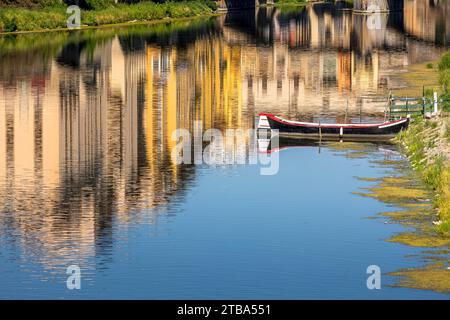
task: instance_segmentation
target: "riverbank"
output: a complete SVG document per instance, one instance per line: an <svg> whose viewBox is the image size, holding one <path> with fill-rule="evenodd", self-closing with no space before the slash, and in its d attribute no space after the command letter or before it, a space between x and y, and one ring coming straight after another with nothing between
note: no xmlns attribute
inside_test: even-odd
<svg viewBox="0 0 450 320"><path fill-rule="evenodd" d="M420 96L424 94L431 98L434 91L438 92L440 101L439 114L431 119L425 119L421 117L414 118L407 130L399 134L397 141L404 149L413 167L421 176L424 181L434 192L434 207L437 212L437 217L433 222L440 233L450 237L450 119L449 115L450 107L450 51L443 54L439 61L430 61L411 66L406 73L400 75L398 80L406 85L395 93L404 96Z"/></svg>
<svg viewBox="0 0 450 320"><path fill-rule="evenodd" d="M426 120L419 117L412 122L407 130L399 134L397 141L404 149L413 167L421 176L428 186L432 188L435 194L433 202L437 212L437 216L434 222L438 231L442 234L450 236L450 118L447 116L440 116L433 119Z"/></svg>
<svg viewBox="0 0 450 320"><path fill-rule="evenodd" d="M114 4L104 5L87 9L81 9L81 28L117 24L147 22L161 21L172 18L173 19L193 17L212 15L215 11L214 5L209 0L198 0L195 1L159 3L145 2L134 4ZM30 8L18 7L6 7L1 9L0 14L0 33L14 33L32 31L38 31L61 30L67 29L67 20L70 15L66 13L67 5L56 5L42 6Z"/></svg>
<svg viewBox="0 0 450 320"><path fill-rule="evenodd" d="M274 3L275 6L282 6L291 5L289 6L296 5L305 5L308 3L304 0L275 0Z"/></svg>

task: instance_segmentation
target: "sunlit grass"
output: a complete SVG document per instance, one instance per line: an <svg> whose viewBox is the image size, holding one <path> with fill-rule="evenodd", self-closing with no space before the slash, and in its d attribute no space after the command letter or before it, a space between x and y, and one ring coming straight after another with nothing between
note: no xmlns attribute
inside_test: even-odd
<svg viewBox="0 0 450 320"><path fill-rule="evenodd" d="M398 140L403 146L413 167L420 173L423 179L434 191L434 197L433 202L440 219L436 228L442 233L450 236L450 143L447 137L449 124L449 117L444 117L431 120L425 120L418 118L412 123L408 129L399 135Z"/></svg>
<svg viewBox="0 0 450 320"><path fill-rule="evenodd" d="M149 21L158 20L166 18L180 18L198 16L212 13L213 9L207 0L199 0L197 1L175 2L169 2L161 4L150 2L144 2L130 5L124 4L115 4L90 10L81 10L81 22L82 26L94 26L141 21ZM68 16L66 12L66 6L54 6L50 7L29 9L23 8L5 8L0 11L0 32L32 31L50 29L66 28Z"/></svg>
<svg viewBox="0 0 450 320"><path fill-rule="evenodd" d="M304 0L275 0L274 3L277 4L304 4L308 1Z"/></svg>

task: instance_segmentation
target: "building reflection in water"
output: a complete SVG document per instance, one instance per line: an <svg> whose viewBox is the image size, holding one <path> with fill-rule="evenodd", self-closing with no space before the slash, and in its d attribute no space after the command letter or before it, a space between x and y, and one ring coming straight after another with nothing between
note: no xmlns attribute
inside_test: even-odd
<svg viewBox="0 0 450 320"><path fill-rule="evenodd" d="M0 229L1 237L48 267L89 260L95 257L106 257L114 244L114 228L126 228L131 223L154 223L166 212L175 198L182 197L195 180L195 167L186 165L178 166L171 161L172 133L177 128L193 129L194 120L202 120L205 128L253 128L256 114L261 111L270 111L287 116L342 121L348 100L350 119L382 113L392 71L404 69L408 64L438 57L444 49L435 45L449 44L448 2L433 8L428 1L406 1L403 14L381 17L381 31L367 30L367 16L359 16L326 4L320 4L296 11L285 12L272 8L258 9L252 17L232 14L200 23L183 23L161 32L148 27L116 31L105 38L100 30L89 37L66 41L54 55L39 49L0 53ZM403 36L403 29L415 37L411 38Z"/></svg>

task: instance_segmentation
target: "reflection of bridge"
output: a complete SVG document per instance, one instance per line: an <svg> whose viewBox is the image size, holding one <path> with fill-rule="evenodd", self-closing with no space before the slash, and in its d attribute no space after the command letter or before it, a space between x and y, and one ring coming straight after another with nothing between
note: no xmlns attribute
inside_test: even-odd
<svg viewBox="0 0 450 320"><path fill-rule="evenodd" d="M354 10L368 10L366 9L373 10L373 5L379 6L379 7L381 11L385 10L386 11L399 11L403 10L405 0L356 0L353 2L353 6ZM372 4L372 9L370 7Z"/></svg>
<svg viewBox="0 0 450 320"><path fill-rule="evenodd" d="M390 11L402 10L403 6L403 0L355 0L353 3L354 10L361 11L371 11L375 10L386 11L392 10ZM253 8L260 5L269 5L274 4L274 0L216 0L216 1L221 9L246 8Z"/></svg>
<svg viewBox="0 0 450 320"><path fill-rule="evenodd" d="M290 48L310 48L315 47L354 50L359 54L366 54L376 48L398 51L405 51L404 31L409 34L408 43L426 50L421 55L426 55L430 51L424 48L437 44L445 46L450 45L450 4L446 2L438 5L432 5L426 0L409 0L402 3L403 8L401 12L382 13L378 16L380 28L372 29L368 28L369 15L355 13L350 10L342 10L349 7L342 3L338 4L321 2L285 11L281 8L271 7L261 7L251 11L246 10L234 11L222 16L220 20L226 40L230 43L238 44L249 41L257 43L272 44L280 41L288 44ZM231 34L227 31L231 29Z"/></svg>
<svg viewBox="0 0 450 320"><path fill-rule="evenodd" d="M216 1L221 9L245 8L253 8L259 5L270 4L274 4L274 0L216 0Z"/></svg>

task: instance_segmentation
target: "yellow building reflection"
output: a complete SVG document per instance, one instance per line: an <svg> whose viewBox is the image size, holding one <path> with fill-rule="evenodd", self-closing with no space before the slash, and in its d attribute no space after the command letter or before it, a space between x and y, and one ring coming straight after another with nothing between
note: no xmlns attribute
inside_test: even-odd
<svg viewBox="0 0 450 320"><path fill-rule="evenodd" d="M150 39L140 33L123 35L119 32L101 41L68 43L54 56L43 54L30 59L35 53L19 52L0 58L0 206L0 231L19 241L39 259L49 266L90 259L113 242L113 224L126 229L130 223L155 223L176 197L183 195L196 174L194 166L177 166L172 162L171 152L175 144L171 135L178 127L193 131L194 121L202 120L203 129L254 128L256 113L270 111L284 116L319 117L335 120L343 116L348 101L350 114L381 114L385 104L378 99L387 95L390 71L401 69L420 58L406 48L426 49L428 56L438 56L442 50L413 39L406 39L384 20L378 35L366 29L365 18L347 11L338 13L312 6L295 15L286 14L273 8L266 12L267 22L262 21L261 11L255 13L255 31L219 21L216 32L203 32L185 43L158 43L158 37ZM407 0L405 4L405 30L425 40L436 39L437 34L424 29L421 25L436 22L441 27L438 9L419 6L418 1ZM450 35L447 18L444 35ZM417 12L426 12L422 21Z"/></svg>

